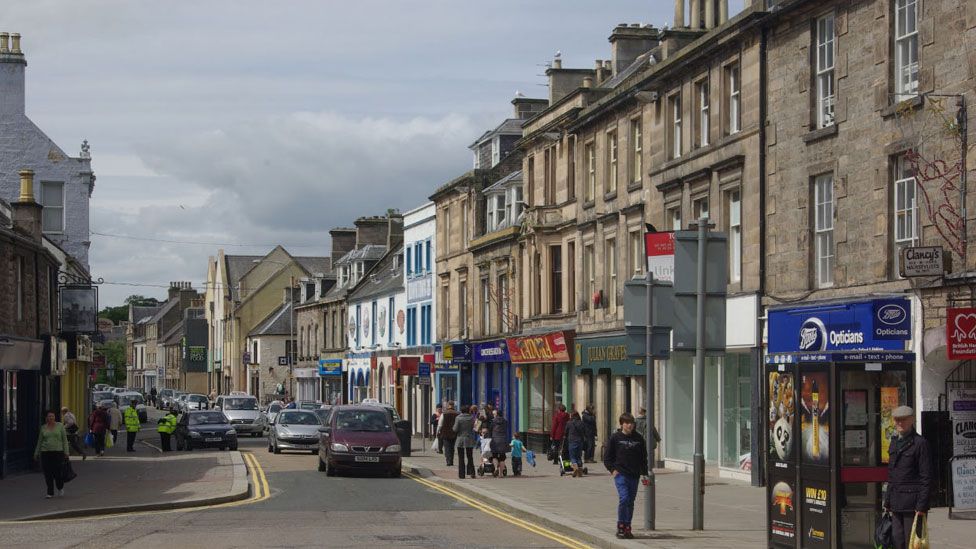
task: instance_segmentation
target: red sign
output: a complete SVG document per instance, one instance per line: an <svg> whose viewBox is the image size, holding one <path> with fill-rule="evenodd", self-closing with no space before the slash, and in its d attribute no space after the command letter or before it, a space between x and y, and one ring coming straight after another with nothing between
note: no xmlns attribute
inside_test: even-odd
<svg viewBox="0 0 976 549"><path fill-rule="evenodd" d="M645 234L645 250L647 258L647 265L650 272L653 273L655 279L663 281L673 282L674 260L674 250L675 248L673 232L649 232Z"/></svg>
<svg viewBox="0 0 976 549"><path fill-rule="evenodd" d="M946 324L946 342L948 358L952 360L963 360L976 359L976 308L970 307L963 308L948 308Z"/></svg>
<svg viewBox="0 0 976 549"><path fill-rule="evenodd" d="M566 337L563 331L539 335L509 338L506 341L512 363L570 362Z"/></svg>
<svg viewBox="0 0 976 549"><path fill-rule="evenodd" d="M399 368L402 375L418 375L420 358L416 356L401 356L399 359Z"/></svg>

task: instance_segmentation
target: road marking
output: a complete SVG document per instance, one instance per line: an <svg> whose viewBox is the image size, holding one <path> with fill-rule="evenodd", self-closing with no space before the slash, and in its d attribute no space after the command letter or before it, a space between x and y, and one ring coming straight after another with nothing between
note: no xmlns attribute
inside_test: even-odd
<svg viewBox="0 0 976 549"><path fill-rule="evenodd" d="M572 538L562 535L536 524L516 518L481 501L473 499L439 484L425 479L411 473L404 472L403 475L430 488L445 494L472 507L509 523L547 538L568 547L575 549L590 549L590 546Z"/></svg>
<svg viewBox="0 0 976 549"><path fill-rule="evenodd" d="M257 459L250 451L242 451L241 455L248 469L252 493L250 497L242 500L222 503L183 507L182 508L138 511L64 518L45 518L29 520L16 520L0 521L0 525L19 525L52 521L84 521L136 516L152 514L171 513L178 513L192 511L230 508L262 502L270 498L270 487L263 469Z"/></svg>

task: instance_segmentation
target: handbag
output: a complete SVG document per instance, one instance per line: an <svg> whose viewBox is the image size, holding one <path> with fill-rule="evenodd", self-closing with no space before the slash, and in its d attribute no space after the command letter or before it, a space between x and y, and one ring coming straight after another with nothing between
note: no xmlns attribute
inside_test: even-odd
<svg viewBox="0 0 976 549"><path fill-rule="evenodd" d="M67 483L74 479L77 475L74 471L70 461L66 456L62 464L62 482Z"/></svg>
<svg viewBox="0 0 976 549"><path fill-rule="evenodd" d="M917 513L913 522L912 531L908 546L909 549L929 549L929 545L927 523L927 515L919 515Z"/></svg>
<svg viewBox="0 0 976 549"><path fill-rule="evenodd" d="M888 512L882 512L876 523L874 538L874 549L893 549L894 545L891 514Z"/></svg>
<svg viewBox="0 0 976 549"><path fill-rule="evenodd" d="M109 433L105 433L104 437L105 441L104 445L106 449L112 448L114 445L113 436Z"/></svg>
<svg viewBox="0 0 976 549"><path fill-rule="evenodd" d="M84 439L84 442L86 446L93 447L94 445L94 438L93 433L89 431L86 435Z"/></svg>

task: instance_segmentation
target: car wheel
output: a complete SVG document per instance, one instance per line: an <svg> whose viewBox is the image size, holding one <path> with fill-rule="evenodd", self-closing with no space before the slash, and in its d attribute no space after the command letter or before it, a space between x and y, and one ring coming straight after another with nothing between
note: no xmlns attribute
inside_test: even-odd
<svg viewBox="0 0 976 549"><path fill-rule="evenodd" d="M177 438L176 441L176 450L179 451L183 451L183 444L181 439Z"/></svg>
<svg viewBox="0 0 976 549"><path fill-rule="evenodd" d="M337 475L337 471L335 467L330 465L327 459L325 462L325 471L327 476L332 477L333 477Z"/></svg>
<svg viewBox="0 0 976 549"><path fill-rule="evenodd" d="M321 457L319 457L318 462L318 471L321 472L325 472L326 470L326 466L324 462L322 461Z"/></svg>
<svg viewBox="0 0 976 549"><path fill-rule="evenodd" d="M397 467L397 468L391 470L389 475L393 478L400 478L402 475L402 471L401 467Z"/></svg>

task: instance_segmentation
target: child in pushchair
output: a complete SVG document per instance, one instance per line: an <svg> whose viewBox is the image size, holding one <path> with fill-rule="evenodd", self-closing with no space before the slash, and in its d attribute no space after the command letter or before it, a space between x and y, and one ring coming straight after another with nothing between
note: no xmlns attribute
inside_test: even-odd
<svg viewBox="0 0 976 549"><path fill-rule="evenodd" d="M491 448L491 440L488 428L486 428L482 430L480 443L482 462L477 471L480 476L491 475L495 475L495 467L493 461L494 453ZM502 468L502 474L507 476L507 468Z"/></svg>

